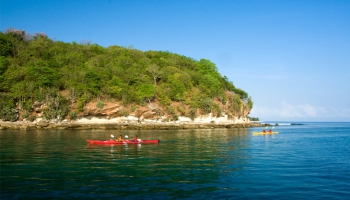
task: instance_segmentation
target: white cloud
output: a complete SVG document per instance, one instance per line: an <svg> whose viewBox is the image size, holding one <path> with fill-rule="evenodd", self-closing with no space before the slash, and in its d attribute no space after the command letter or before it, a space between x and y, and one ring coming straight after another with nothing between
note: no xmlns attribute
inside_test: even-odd
<svg viewBox="0 0 350 200"><path fill-rule="evenodd" d="M339 110L335 108L332 107L331 110L331 112L337 116L344 117L350 117L350 108L347 108Z"/></svg>
<svg viewBox="0 0 350 200"><path fill-rule="evenodd" d="M268 107L254 106L252 112L251 110L250 116L254 117L258 117L263 120L275 120L286 119L290 120L291 119L298 120L327 119L342 119L342 121L345 119L350 119L350 109L344 109L340 110L335 108L325 108L317 106L309 105L308 103L296 105L293 105L286 102L282 102L281 104L273 108Z"/></svg>

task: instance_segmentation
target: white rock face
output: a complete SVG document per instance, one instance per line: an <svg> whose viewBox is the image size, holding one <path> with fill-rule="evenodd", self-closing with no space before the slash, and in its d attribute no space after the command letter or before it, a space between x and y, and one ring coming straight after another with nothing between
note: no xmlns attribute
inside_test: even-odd
<svg viewBox="0 0 350 200"><path fill-rule="evenodd" d="M116 118L108 119L105 117L99 117L93 116L95 117L86 117L80 118L74 121L78 123L88 124L92 124L96 123L100 124L109 123L120 123L121 118Z"/></svg>
<svg viewBox="0 0 350 200"><path fill-rule="evenodd" d="M213 114L207 114L209 115L201 116L200 116L195 119L194 118L194 122L201 123L216 123L223 124L230 123L228 124L243 123L250 123L250 121L245 117L238 118L234 117L233 119L229 119L227 115L224 114L223 117L216 117L211 115Z"/></svg>
<svg viewBox="0 0 350 200"><path fill-rule="evenodd" d="M178 121L181 122L192 122L192 120L188 117L184 117L180 116L179 118L178 116Z"/></svg>
<svg viewBox="0 0 350 200"><path fill-rule="evenodd" d="M124 123L128 123L132 124L139 123L145 124L150 123L166 123L160 121L162 120L144 119L140 121L137 117L133 116L121 117L113 118L99 117L93 116L95 117L83 117L76 120L75 121L75 122L85 124L95 124ZM213 117L211 113L207 115L199 116L192 121L189 117L186 117L180 116L177 121L173 122L178 124L185 123L204 123L202 124L208 123L229 124L241 124L250 123L249 119L245 117L229 119L227 115L225 115L222 117Z"/></svg>

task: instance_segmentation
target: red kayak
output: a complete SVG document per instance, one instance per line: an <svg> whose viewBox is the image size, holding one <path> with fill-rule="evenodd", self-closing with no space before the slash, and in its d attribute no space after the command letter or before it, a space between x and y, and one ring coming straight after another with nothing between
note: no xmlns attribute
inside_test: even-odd
<svg viewBox="0 0 350 200"><path fill-rule="evenodd" d="M159 140L142 140L138 139L137 141L133 140L125 140L121 142L117 141L110 139L112 140L85 140L90 144L158 144L159 142Z"/></svg>

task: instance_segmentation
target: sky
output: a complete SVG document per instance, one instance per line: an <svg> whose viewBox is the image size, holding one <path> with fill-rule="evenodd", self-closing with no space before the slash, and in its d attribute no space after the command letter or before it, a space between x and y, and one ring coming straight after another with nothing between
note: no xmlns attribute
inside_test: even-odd
<svg viewBox="0 0 350 200"><path fill-rule="evenodd" d="M114 45L129 47L143 51L153 50L166 51L190 57L196 60L204 58L213 62L222 76L227 76L234 86L247 92L254 102L253 108L249 116L258 118L262 121L295 121L350 122L350 0L344 0L195 0L33 0L0 0L0 30L3 32L9 28L23 30L31 34L39 32L46 33L48 37L56 41L73 42L82 42L87 41L106 47Z"/></svg>

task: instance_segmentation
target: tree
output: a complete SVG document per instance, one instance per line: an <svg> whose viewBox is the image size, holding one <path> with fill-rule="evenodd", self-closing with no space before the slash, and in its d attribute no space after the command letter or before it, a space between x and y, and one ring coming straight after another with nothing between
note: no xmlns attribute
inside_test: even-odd
<svg viewBox="0 0 350 200"><path fill-rule="evenodd" d="M30 65L27 70L26 78L28 81L32 81L35 82L36 86L39 87L43 87L52 86L56 84L56 81L58 81L61 75L60 74L58 71L50 67L49 67L47 63L43 61L39 61L35 63Z"/></svg>
<svg viewBox="0 0 350 200"><path fill-rule="evenodd" d="M8 63L5 56L0 56L0 81L2 84L3 80L3 76L4 72L8 69L7 68Z"/></svg>
<svg viewBox="0 0 350 200"><path fill-rule="evenodd" d="M7 56L11 54L13 46L12 45L9 39L9 37L1 32L0 35L0 56Z"/></svg>
<svg viewBox="0 0 350 200"><path fill-rule="evenodd" d="M30 107L28 102L44 101L54 109L48 109L45 115L49 118L55 118L60 113L66 113L66 111L59 111L57 105L62 106L66 104L58 93L62 93L73 103L77 103L78 110L82 112L85 104L95 98L122 100L124 105L131 103L142 103L149 101L158 100L162 105L170 107L174 100L190 106L193 114L197 113L198 107L203 113L211 112L221 113L220 106L224 105L232 111L238 113L239 110L252 108L253 102L246 92L234 86L232 82L225 76L220 75L214 63L207 59L195 60L191 58L166 51L150 51L144 52L131 48L113 46L105 48L96 44L87 43L79 44L75 42L67 43L51 40L44 33L28 34L24 31L9 28L5 33L0 32L0 92L12 97L14 105L25 105ZM9 113L14 111L10 109L5 112ZM56 90L56 95L50 92Z"/></svg>
<svg viewBox="0 0 350 200"><path fill-rule="evenodd" d="M5 121L13 121L17 120L18 117L17 112L14 108L15 104L15 103L12 97L7 94L3 93L0 93L0 119L4 120Z"/></svg>
<svg viewBox="0 0 350 200"><path fill-rule="evenodd" d="M225 76L222 78L223 86L225 89L226 90L230 91L234 91L235 89L235 87L232 82L227 79L229 78Z"/></svg>
<svg viewBox="0 0 350 200"><path fill-rule="evenodd" d="M248 108L251 109L253 108L253 104L252 97L250 96L247 101Z"/></svg>
<svg viewBox="0 0 350 200"><path fill-rule="evenodd" d="M228 109L231 113L238 114L240 118L240 113L242 106L242 101L240 95L236 94L233 94L229 96L229 105Z"/></svg>
<svg viewBox="0 0 350 200"><path fill-rule="evenodd" d="M25 33L27 32L24 31L11 28L7 30L6 29L5 34L8 40L11 44L11 50L8 51L11 52L12 56L18 56L22 50L26 48L28 44L32 39L32 36Z"/></svg>
<svg viewBox="0 0 350 200"><path fill-rule="evenodd" d="M169 86L168 97L169 95L170 99L177 101L179 101L183 99L183 94L185 91L185 87L183 83L180 81L175 79L171 81L168 86Z"/></svg>
<svg viewBox="0 0 350 200"><path fill-rule="evenodd" d="M201 79L199 81L199 85L202 90L203 91L209 95L209 96L213 97L218 94L218 93L220 89L220 81L215 78L212 76L208 74L204 75L203 75Z"/></svg>
<svg viewBox="0 0 350 200"><path fill-rule="evenodd" d="M202 114L206 114L210 113L213 105L213 102L211 98L207 97L200 99L199 102L199 106L200 110L204 113Z"/></svg>
<svg viewBox="0 0 350 200"><path fill-rule="evenodd" d="M235 88L233 92L239 95L240 95L241 99L245 100L246 101L247 101L248 95L246 92L239 88Z"/></svg>
<svg viewBox="0 0 350 200"><path fill-rule="evenodd" d="M197 70L203 74L211 74L211 75L219 73L217 71L216 65L209 60L205 59L201 59L199 62L198 68L200 68Z"/></svg>
<svg viewBox="0 0 350 200"><path fill-rule="evenodd" d="M155 87L157 84L157 80L162 73L162 72L156 64L152 64L145 70L148 72L152 75Z"/></svg>
<svg viewBox="0 0 350 200"><path fill-rule="evenodd" d="M94 71L88 71L85 76L84 78L85 78L86 85L86 89L93 94L96 95L99 93L101 86L101 81L100 77L98 73Z"/></svg>
<svg viewBox="0 0 350 200"><path fill-rule="evenodd" d="M124 90L127 86L123 83L123 80L116 76L113 76L113 78L107 82L107 86L106 87L105 92L109 94L113 97L119 99L121 99L121 91L122 93L124 87Z"/></svg>
<svg viewBox="0 0 350 200"><path fill-rule="evenodd" d="M150 101L151 100L154 98L155 90L153 85L149 84L143 84L136 87L136 99L141 102L145 101L146 100Z"/></svg>

